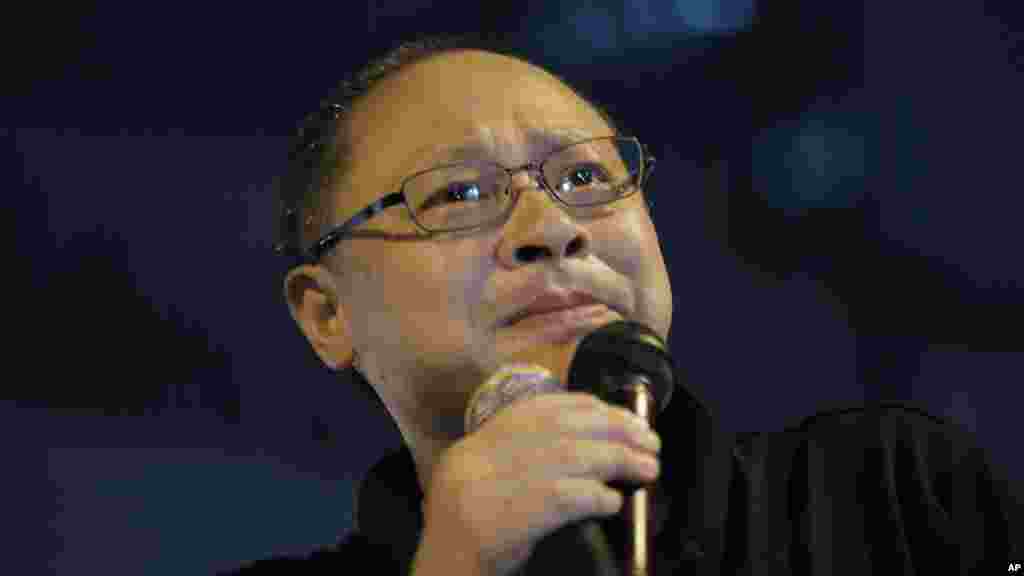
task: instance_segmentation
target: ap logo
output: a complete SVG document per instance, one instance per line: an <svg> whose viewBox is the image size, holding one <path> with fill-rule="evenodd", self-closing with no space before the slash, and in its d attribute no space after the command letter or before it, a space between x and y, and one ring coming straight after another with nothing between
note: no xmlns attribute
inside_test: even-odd
<svg viewBox="0 0 1024 576"><path fill-rule="evenodd" d="M1021 573L1022 567L1021 563L1010 563L1007 572L1013 574Z"/></svg>

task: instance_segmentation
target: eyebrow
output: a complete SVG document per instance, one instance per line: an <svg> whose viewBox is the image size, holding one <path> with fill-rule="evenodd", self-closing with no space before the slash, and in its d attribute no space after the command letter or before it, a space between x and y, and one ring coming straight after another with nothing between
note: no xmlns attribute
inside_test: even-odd
<svg viewBox="0 0 1024 576"><path fill-rule="evenodd" d="M476 158L493 155L494 149L488 144L477 139L473 139L456 145L447 146L435 144L426 145L417 149L408 157L403 165L410 169L420 163L429 160L431 166L444 163ZM595 137L590 131L574 127L563 127L546 129L527 129L526 133L529 140L547 150Z"/></svg>

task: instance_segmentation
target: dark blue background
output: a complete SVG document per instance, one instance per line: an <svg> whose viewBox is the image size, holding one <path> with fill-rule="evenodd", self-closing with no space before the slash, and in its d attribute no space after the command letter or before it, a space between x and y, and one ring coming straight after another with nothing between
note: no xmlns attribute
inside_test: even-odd
<svg viewBox="0 0 1024 576"><path fill-rule="evenodd" d="M858 3L634 0L609 9L574 3L484 9L419 1L386 7L338 3L278 8L113 4L18 9L6 22L3 92L3 226L13 247L6 261L8 371L0 401L3 495L2 529L12 573L204 574L272 554L303 553L339 538L351 525L352 481L401 438L389 418L358 399L347 382L318 367L280 298L281 265L269 251L273 216L269 184L284 168L288 134L349 69L414 31L508 30L530 56L590 90L660 157L650 191L675 294L672 353L728 430L777 430L829 405L879 398L915 401L975 432L997 468L1019 483L1024 478L1019 446L1024 354L1021 248L1022 20L1010 2Z"/></svg>

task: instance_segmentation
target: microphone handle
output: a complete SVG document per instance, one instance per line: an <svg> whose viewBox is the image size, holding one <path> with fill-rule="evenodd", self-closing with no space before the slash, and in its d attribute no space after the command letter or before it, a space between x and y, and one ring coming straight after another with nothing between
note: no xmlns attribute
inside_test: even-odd
<svg viewBox="0 0 1024 576"><path fill-rule="evenodd" d="M608 484L622 493L624 498L623 507L615 520L621 528L623 537L616 540L617 551L623 576L654 576L653 557L653 530L654 490L646 486L639 486L634 483L613 482ZM613 398L607 399L610 403L624 407L645 419L653 430L656 409L647 378L641 375L629 374L625 384L617 389Z"/></svg>

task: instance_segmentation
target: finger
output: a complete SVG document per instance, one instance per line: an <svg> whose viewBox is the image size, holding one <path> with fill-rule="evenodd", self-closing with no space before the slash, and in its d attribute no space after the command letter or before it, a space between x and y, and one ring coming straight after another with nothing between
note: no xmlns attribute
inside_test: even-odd
<svg viewBox="0 0 1024 576"><path fill-rule="evenodd" d="M624 409L615 408L605 410L569 410L559 415L561 425L570 436L583 437L587 439L621 443L655 455L661 451L661 438L637 416Z"/></svg>
<svg viewBox="0 0 1024 576"><path fill-rule="evenodd" d="M654 480L660 474L660 464L657 457L620 443L585 440L562 440L554 445L551 451L551 474L557 477L582 477L606 482L626 479L647 482Z"/></svg>
<svg viewBox="0 0 1024 576"><path fill-rule="evenodd" d="M580 478L561 478L550 484L551 488L547 495L547 500L542 521L545 534L555 530L562 526L591 517L600 517L614 515L620 510L623 504L623 496L617 491L597 481Z"/></svg>

